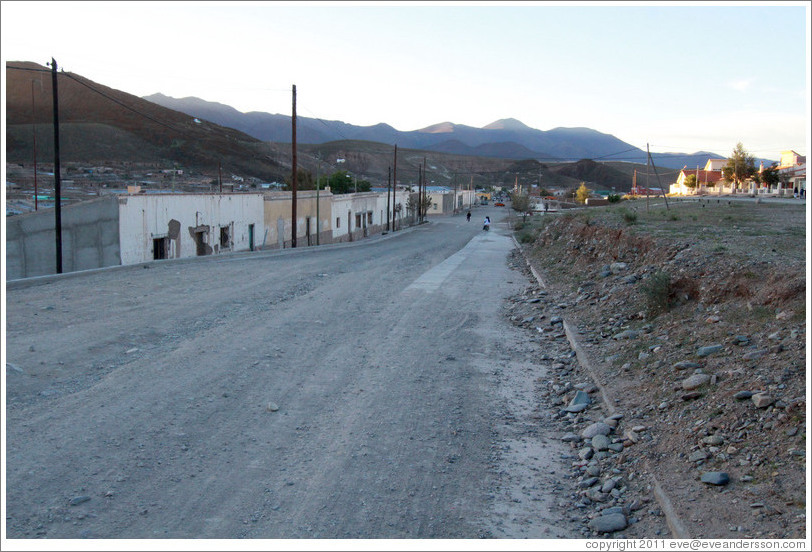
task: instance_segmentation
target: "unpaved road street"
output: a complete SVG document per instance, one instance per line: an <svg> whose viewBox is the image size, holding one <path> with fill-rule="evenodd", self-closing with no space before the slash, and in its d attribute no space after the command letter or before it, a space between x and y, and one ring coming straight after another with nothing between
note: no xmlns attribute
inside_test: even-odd
<svg viewBox="0 0 812 552"><path fill-rule="evenodd" d="M7 288L6 377L6 529L8 538L496 538L576 536L551 510L550 482L561 478L563 444L546 438L530 414L538 408L532 382L542 375L532 363L537 347L500 315L502 300L528 284L521 273L509 269L505 261L513 245L500 209L478 210L469 224L463 216L437 218L427 225L354 244L164 262L98 271ZM498 220L489 233L478 222L487 213Z"/></svg>

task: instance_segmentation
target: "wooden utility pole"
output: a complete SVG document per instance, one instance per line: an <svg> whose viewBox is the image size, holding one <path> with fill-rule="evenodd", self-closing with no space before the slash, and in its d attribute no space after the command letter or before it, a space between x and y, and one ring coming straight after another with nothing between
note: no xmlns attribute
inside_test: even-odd
<svg viewBox="0 0 812 552"><path fill-rule="evenodd" d="M222 177L221 162L218 162L218 177L219 189L219 193L222 194ZM233 192L233 188L232 186L232 190Z"/></svg>
<svg viewBox="0 0 812 552"><path fill-rule="evenodd" d="M390 197L391 187L392 171L390 166L388 169L388 175L387 198L387 207L386 224L386 228L387 232L390 231Z"/></svg>
<svg viewBox="0 0 812 552"><path fill-rule="evenodd" d="M649 163L651 159L649 151L649 145L647 142L647 161L646 184L646 210L648 214L649 208Z"/></svg>
<svg viewBox="0 0 812 552"><path fill-rule="evenodd" d="M393 180L393 187L392 218L392 231L394 232L396 228L396 200L397 178L397 144L395 144L394 149L394 157Z"/></svg>
<svg viewBox="0 0 812 552"><path fill-rule="evenodd" d="M297 243L296 239L297 229L297 154L296 129L297 125L296 116L296 84L292 85L292 176L291 180L292 200L292 219L291 223L292 227L292 234L291 247L296 249Z"/></svg>
<svg viewBox="0 0 812 552"><path fill-rule="evenodd" d="M61 216L61 177L59 139L58 89L57 80L57 62L52 58L52 80L53 102L54 149L54 155L55 155L54 168L55 219L56 263L56 274L62 274L62 239Z"/></svg>
<svg viewBox="0 0 812 552"><path fill-rule="evenodd" d="M32 122L33 144L33 157L34 179L34 193L35 211L38 211L38 192L37 169L37 144L36 121L36 115L34 91L34 79L31 83L32 111Z"/></svg>

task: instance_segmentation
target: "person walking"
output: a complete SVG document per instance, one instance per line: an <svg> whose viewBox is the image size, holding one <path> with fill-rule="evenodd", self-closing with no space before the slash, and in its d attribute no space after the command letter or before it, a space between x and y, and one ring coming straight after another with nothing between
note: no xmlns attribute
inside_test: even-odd
<svg viewBox="0 0 812 552"><path fill-rule="evenodd" d="M472 212L468 211L466 217L468 222L470 222L471 217L471 213Z"/></svg>
<svg viewBox="0 0 812 552"><path fill-rule="evenodd" d="M491 223L490 218L487 216L486 216L484 221L483 230L488 231Z"/></svg>

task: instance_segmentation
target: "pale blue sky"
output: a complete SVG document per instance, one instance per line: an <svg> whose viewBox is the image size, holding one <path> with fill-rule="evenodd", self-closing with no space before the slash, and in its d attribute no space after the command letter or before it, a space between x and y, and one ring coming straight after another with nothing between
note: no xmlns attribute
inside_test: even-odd
<svg viewBox="0 0 812 552"><path fill-rule="evenodd" d="M290 114L290 85L297 84L299 115L363 125L385 122L400 130L413 130L444 121L480 127L501 118L513 117L536 129L585 126L653 151L712 151L727 155L740 140L755 155L776 158L784 148L809 153L809 3L758 4L650 3L605 4L551 3L475 4L455 3L336 3L68 2L2 2L2 48L4 61L48 61L54 56L61 67L138 96L159 92L175 97L194 96L227 104L240 110Z"/></svg>

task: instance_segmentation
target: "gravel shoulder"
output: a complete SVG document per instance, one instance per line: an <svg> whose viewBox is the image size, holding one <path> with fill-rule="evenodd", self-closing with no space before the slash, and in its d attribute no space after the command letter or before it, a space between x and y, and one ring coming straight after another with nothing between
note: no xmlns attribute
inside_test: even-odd
<svg viewBox="0 0 812 552"><path fill-rule="evenodd" d="M523 242L523 253L548 287L528 288L527 297L538 293L539 303L516 310L513 320L531 333L546 328L552 315L567 319L613 409L624 416L609 436L625 446L619 468L626 478L656 479L670 498L676 514L691 538L807 538L807 360L805 231L808 215L805 205L742 202L712 199L701 202L670 202L669 207L637 202L555 216L519 226L516 238ZM576 383L572 375L560 375L549 382L549 396L560 395L559 421L576 429L607 414L605 407L597 414L564 412L575 390L561 392L562 387ZM598 511L607 507L589 498L603 498L585 489L580 492L588 506ZM638 535L654 537L643 524L632 526ZM582 438L572 441L573 452L584 450ZM652 489L644 485L641 496L652 496Z"/></svg>

